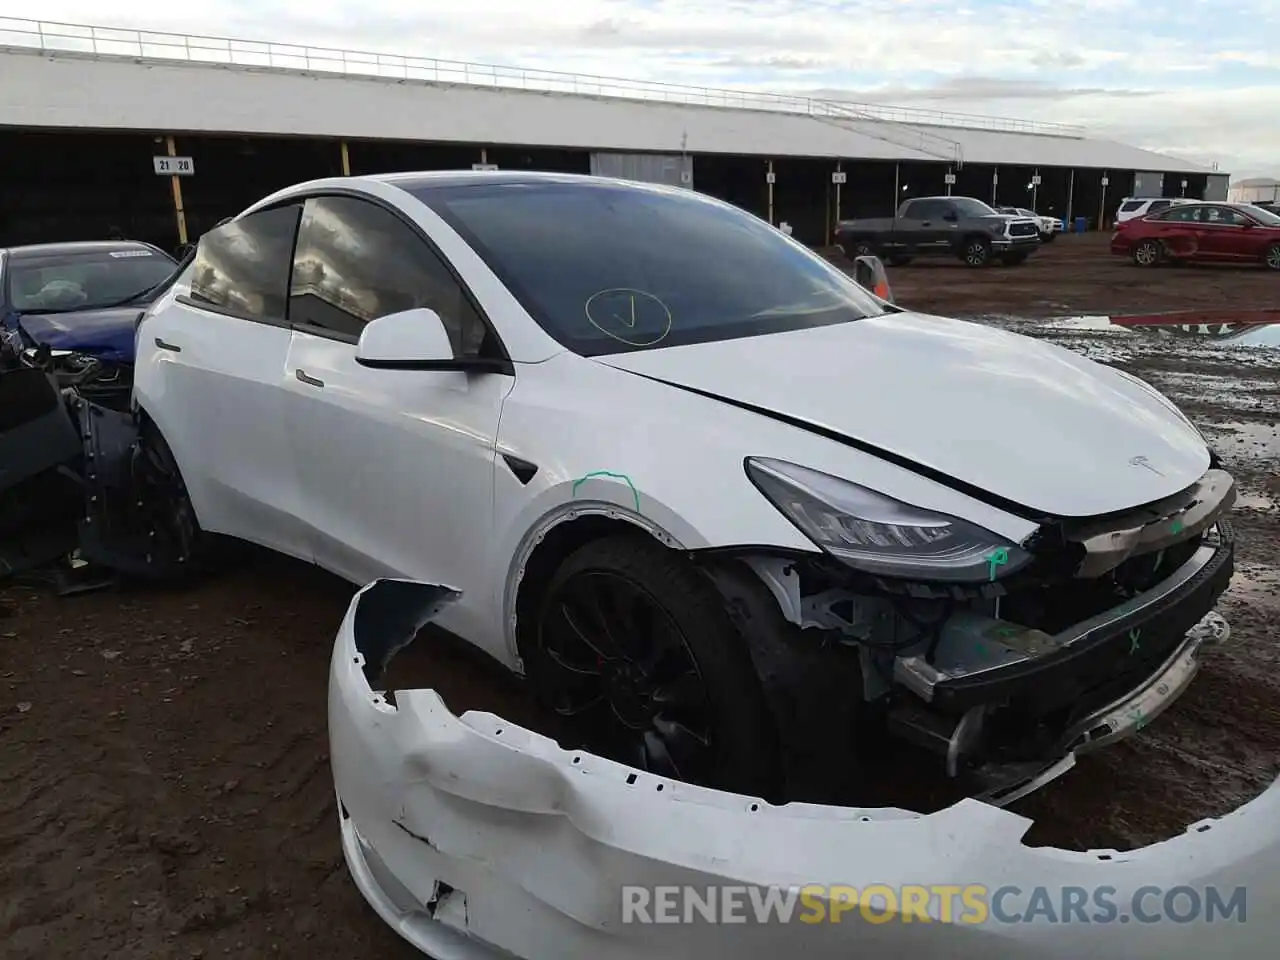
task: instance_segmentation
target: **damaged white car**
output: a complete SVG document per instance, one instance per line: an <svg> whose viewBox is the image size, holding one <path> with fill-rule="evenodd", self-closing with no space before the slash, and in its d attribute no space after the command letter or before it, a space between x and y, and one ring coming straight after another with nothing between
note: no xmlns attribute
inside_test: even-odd
<svg viewBox="0 0 1280 960"><path fill-rule="evenodd" d="M191 263L139 322L134 380L135 442L80 404L81 437L117 438L84 462L90 480L125 457L146 494L121 499L144 514L121 524L149 569L198 568L212 533L243 539L316 563L359 585L383 578L445 585L452 593L437 622L527 679L540 702L564 719L574 746L656 777L762 799L859 805L875 795L884 752L918 751L969 795L1003 805L1061 774L1079 754L1140 730L1188 686L1202 645L1227 635L1213 608L1232 576L1234 485L1193 424L1145 382L1053 346L987 327L903 311L758 218L691 191L562 174L439 173L327 179L282 190L202 237ZM381 726L353 675L335 675L334 761L339 793L399 790L419 774L363 773L359 753L377 736L442 737L460 748L474 736L442 711ZM526 788L549 804L570 801L544 762L484 747L512 764L466 768L493 783L497 821ZM361 822L405 808L407 795L350 805L359 830L387 839L391 822ZM518 926L471 934L518 952ZM96 497L79 528L113 529Z"/></svg>

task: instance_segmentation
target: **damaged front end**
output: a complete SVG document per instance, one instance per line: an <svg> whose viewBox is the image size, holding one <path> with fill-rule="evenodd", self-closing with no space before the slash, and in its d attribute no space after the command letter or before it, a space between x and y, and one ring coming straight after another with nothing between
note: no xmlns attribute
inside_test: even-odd
<svg viewBox="0 0 1280 960"><path fill-rule="evenodd" d="M1074 852L1023 845L1030 820L971 798L926 815L894 807L786 804L690 785L574 750L492 713L451 713L435 689L391 689L385 681L386 664L457 592L442 586L381 579L357 593L335 640L329 686L330 751L344 854L355 884L386 923L424 953L434 957L555 959L583 958L826 957L1067 958L1096 955L1175 960L1221 952L1238 956L1266 956L1280 928L1274 871L1280 860L1280 780L1254 801L1224 817L1195 824L1180 836L1138 850ZM1236 903L1238 910L1214 920L1155 916L1163 894L1175 890ZM1060 912L1071 897L1087 919ZM1054 906L1036 911L1027 907L1038 895Z"/></svg>
<svg viewBox="0 0 1280 960"><path fill-rule="evenodd" d="M187 552L165 493L171 479L158 469L136 415L94 402L75 389L61 386L56 377L36 366L26 365L0 372L0 581L11 576L52 580L61 593L101 586L119 574L155 579L168 577L183 561Z"/></svg>
<svg viewBox="0 0 1280 960"><path fill-rule="evenodd" d="M1215 466L1190 487L1160 502L1093 521L1046 521L1026 543L991 552L991 577L918 581L866 573L829 555L794 558L753 554L705 565L736 615L775 708L792 765L816 721L795 719L795 675L786 671L805 651L811 661L820 647L828 665L862 693L862 703L823 726L859 728L849 749L864 752L880 738L905 739L937 758L939 769L971 795L1002 806L1026 795L1070 769L1078 756L1129 736L1147 725L1184 692L1197 671L1202 646L1227 640L1228 624L1213 610L1233 575L1233 531L1226 517L1235 501L1234 481ZM802 691L831 710L835 692ZM766 585L770 602L760 602L758 583Z"/></svg>

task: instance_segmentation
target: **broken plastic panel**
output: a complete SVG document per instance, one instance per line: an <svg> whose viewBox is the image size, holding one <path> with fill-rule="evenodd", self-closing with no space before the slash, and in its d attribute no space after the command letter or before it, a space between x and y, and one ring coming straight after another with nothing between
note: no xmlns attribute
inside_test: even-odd
<svg viewBox="0 0 1280 960"><path fill-rule="evenodd" d="M784 953L824 958L1064 958L1093 954L1171 960L1209 955L1266 956L1280 932L1280 782L1226 817L1194 824L1180 836L1138 850L1074 852L1023 845L1031 820L970 798L926 816L898 808L858 808L796 803L781 805L661 778L559 744L490 712L451 713L434 689L397 689L394 703L368 678L436 612L458 594L449 588L405 581L376 581L357 593L337 636L331 664L329 703L331 753L344 851L353 879L370 904L395 931L429 956L541 960L732 956L764 960ZM744 922L709 922L702 913L664 923L624 922L624 904L640 890L744 890L784 895L811 885L808 904L823 908L819 922L749 914ZM1135 903L1156 912L1175 888L1204 902L1210 889L1225 902L1245 889L1246 917L1121 923ZM1004 890L1003 910L964 912L936 895L906 905L906 890L966 889L988 904ZM1063 921L1063 897L1084 890L1090 922ZM847 892L878 890L873 910L850 909ZM1099 890L1119 908L1109 922L1094 909ZM1037 912L1026 908L1035 890L1048 897L1054 909Z"/></svg>

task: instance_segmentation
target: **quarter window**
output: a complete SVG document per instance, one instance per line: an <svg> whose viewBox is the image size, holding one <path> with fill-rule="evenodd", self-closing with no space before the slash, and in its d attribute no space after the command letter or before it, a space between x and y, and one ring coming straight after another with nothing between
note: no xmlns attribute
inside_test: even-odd
<svg viewBox="0 0 1280 960"><path fill-rule="evenodd" d="M290 321L357 338L365 324L381 316L414 308L429 308L439 315L447 331L456 357L478 356L487 328L463 289L432 248L397 216L375 204L358 198L334 196L307 199L302 217L290 289Z"/></svg>
<svg viewBox="0 0 1280 960"><path fill-rule="evenodd" d="M297 203L255 212L215 228L202 236L190 269L190 299L194 302L251 319L282 323L286 321L289 269L301 207Z"/></svg>
<svg viewBox="0 0 1280 960"><path fill-rule="evenodd" d="M1129 201L1121 205L1120 212L1132 212L1140 209L1143 205L1143 201Z"/></svg>
<svg viewBox="0 0 1280 960"><path fill-rule="evenodd" d="M1150 208L1149 212L1153 212L1166 209L1172 206L1172 202L1168 200L1158 200L1152 202Z"/></svg>
<svg viewBox="0 0 1280 960"><path fill-rule="evenodd" d="M1175 207L1153 218L1161 222L1189 222L1197 219L1196 215L1198 208L1192 207Z"/></svg>

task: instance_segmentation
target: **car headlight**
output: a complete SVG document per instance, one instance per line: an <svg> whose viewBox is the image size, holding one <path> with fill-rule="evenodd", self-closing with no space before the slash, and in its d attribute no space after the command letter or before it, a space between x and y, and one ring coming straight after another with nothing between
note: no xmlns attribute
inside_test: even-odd
<svg viewBox="0 0 1280 960"><path fill-rule="evenodd" d="M746 461L747 474L764 495L804 533L826 552L857 569L876 574L919 580L970 582L995 580L1025 566L1032 559L1029 553L998 535L959 518L919 508L841 478L779 460L753 457Z"/></svg>

